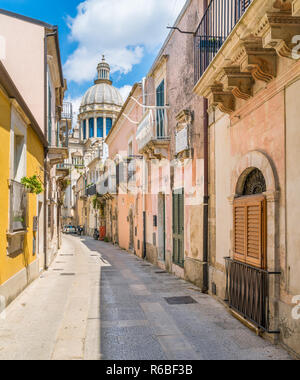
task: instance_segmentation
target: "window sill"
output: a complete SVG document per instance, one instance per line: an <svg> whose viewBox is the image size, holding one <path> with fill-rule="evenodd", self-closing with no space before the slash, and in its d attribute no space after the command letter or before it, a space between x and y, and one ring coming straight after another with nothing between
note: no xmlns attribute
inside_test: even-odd
<svg viewBox="0 0 300 380"><path fill-rule="evenodd" d="M11 232L7 232L7 234L6 234L8 238L12 238L18 236L23 236L27 234L28 232L28 230L21 230L23 231Z"/></svg>

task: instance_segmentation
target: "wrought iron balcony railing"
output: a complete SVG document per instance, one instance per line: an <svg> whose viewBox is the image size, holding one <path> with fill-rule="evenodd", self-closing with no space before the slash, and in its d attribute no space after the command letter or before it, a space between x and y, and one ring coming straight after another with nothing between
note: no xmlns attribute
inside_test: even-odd
<svg viewBox="0 0 300 380"><path fill-rule="evenodd" d="M168 129L167 108L160 107L155 110L149 109L145 114L143 118L138 127L136 138L137 137L138 149L141 154L148 144L152 144L160 143L164 141L168 141L171 139L168 135Z"/></svg>
<svg viewBox="0 0 300 380"><path fill-rule="evenodd" d="M24 185L18 182L11 180L10 183L10 231L8 232L15 233L13 232L23 231L27 229L27 191Z"/></svg>
<svg viewBox="0 0 300 380"><path fill-rule="evenodd" d="M197 83L225 41L253 0L212 0L207 8L195 34L194 41L195 52L194 65L195 84Z"/></svg>
<svg viewBox="0 0 300 380"><path fill-rule="evenodd" d="M73 110L72 103L66 102L64 102L61 116L62 119L72 120L73 116Z"/></svg>

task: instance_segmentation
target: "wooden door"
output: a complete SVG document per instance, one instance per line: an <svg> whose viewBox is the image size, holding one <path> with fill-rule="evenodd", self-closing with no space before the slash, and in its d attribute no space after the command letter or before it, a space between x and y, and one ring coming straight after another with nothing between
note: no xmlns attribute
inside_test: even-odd
<svg viewBox="0 0 300 380"><path fill-rule="evenodd" d="M266 269L267 264L266 255L266 238L267 234L266 227L266 201L264 196L261 195L257 196L253 196L237 198L234 202L234 213L234 259L241 262L263 269Z"/></svg>
<svg viewBox="0 0 300 380"><path fill-rule="evenodd" d="M184 190L180 189L173 192L173 262L178 265L182 267L184 266Z"/></svg>

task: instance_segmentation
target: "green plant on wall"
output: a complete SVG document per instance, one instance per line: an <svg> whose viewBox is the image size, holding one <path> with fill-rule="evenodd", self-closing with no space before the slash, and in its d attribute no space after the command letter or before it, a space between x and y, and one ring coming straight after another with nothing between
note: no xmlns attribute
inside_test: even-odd
<svg viewBox="0 0 300 380"><path fill-rule="evenodd" d="M44 191L42 183L35 174L34 176L30 177L24 177L21 179L21 183L25 186L27 190L31 193L37 194L37 195L42 193Z"/></svg>
<svg viewBox="0 0 300 380"><path fill-rule="evenodd" d="M92 199L92 204L94 209L96 210L100 210L101 208L101 203L98 197L97 196L96 194Z"/></svg>
<svg viewBox="0 0 300 380"><path fill-rule="evenodd" d="M64 191L70 186L71 182L69 179L66 179L62 181L61 184L61 190Z"/></svg>

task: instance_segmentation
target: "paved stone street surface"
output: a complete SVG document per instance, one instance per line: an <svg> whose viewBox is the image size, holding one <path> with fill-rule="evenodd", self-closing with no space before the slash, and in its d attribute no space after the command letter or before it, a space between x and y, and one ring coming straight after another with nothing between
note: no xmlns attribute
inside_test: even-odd
<svg viewBox="0 0 300 380"><path fill-rule="evenodd" d="M171 359L177 360L210 359L256 359L261 360L290 359L289 355L280 347L276 347L254 334L229 314L222 305L212 298L202 294L192 285L160 270L138 258L110 245L87 238L65 236L62 249L52 267L35 282L18 298L8 307L5 319L0 319L0 359L62 359L156 360ZM166 298L181 297L192 297L195 303L178 305L168 303Z"/></svg>

